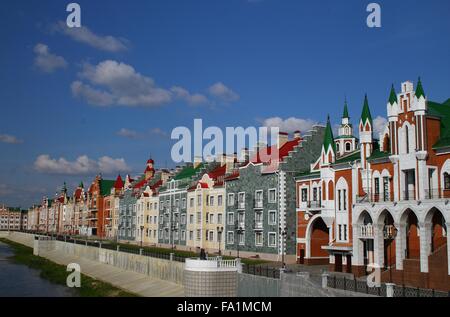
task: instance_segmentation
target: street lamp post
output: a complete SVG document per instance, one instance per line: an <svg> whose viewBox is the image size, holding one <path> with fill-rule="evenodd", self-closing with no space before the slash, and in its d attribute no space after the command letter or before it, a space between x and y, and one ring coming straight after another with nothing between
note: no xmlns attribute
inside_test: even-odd
<svg viewBox="0 0 450 317"><path fill-rule="evenodd" d="M287 234L287 229L288 228L284 227L285 228L279 227L279 233L281 237L281 249L282 261L281 266L282 264L282 269L286 268L285 267L284 254L284 241Z"/></svg>
<svg viewBox="0 0 450 317"><path fill-rule="evenodd" d="M393 226L384 225L384 236L389 242L389 258L386 262L386 265L389 266L390 279L390 283L392 283L392 265L390 265L389 261L392 261L392 243L395 239L397 235L398 230Z"/></svg>
<svg viewBox="0 0 450 317"><path fill-rule="evenodd" d="M237 238L235 242L236 244L237 253L237 257L240 258L239 253L239 238L243 231L243 228L239 226L239 223L237 219L235 222L235 230L237 234Z"/></svg>
<svg viewBox="0 0 450 317"><path fill-rule="evenodd" d="M219 256L221 256L221 243L222 237L223 227L219 227L218 225L217 229L218 235L219 251Z"/></svg>
<svg viewBox="0 0 450 317"><path fill-rule="evenodd" d="M143 241L143 232L144 226L142 225L140 226L141 232L141 238L140 245L142 249Z"/></svg>
<svg viewBox="0 0 450 317"><path fill-rule="evenodd" d="M174 243L175 245L174 238L174 232L176 229L176 228L175 224L172 224L171 227L171 235L170 233L172 241L172 245L171 247L173 251L174 249Z"/></svg>

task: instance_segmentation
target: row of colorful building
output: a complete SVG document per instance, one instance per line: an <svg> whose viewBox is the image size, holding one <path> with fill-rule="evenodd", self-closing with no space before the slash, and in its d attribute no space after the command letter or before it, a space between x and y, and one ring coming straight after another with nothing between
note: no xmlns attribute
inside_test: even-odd
<svg viewBox="0 0 450 317"><path fill-rule="evenodd" d="M223 155L211 163L196 161L173 170L155 169L153 160L148 160L143 174L134 180L129 176L108 181L98 175L87 189L81 183L71 196L65 187L54 199L47 198L29 210L27 229L67 234L91 235L103 238L196 251L202 248L212 252L310 265L328 264L332 271L352 273L358 276L370 274L374 264L382 268L382 280L390 279L399 284L450 290L450 239L448 234L450 223L450 99L442 103L429 101L419 80L415 88L410 81L402 83L398 94L392 86L386 107L388 121L380 135L374 136L374 126L367 96L364 100L356 135L345 103L338 134L334 136L329 117L325 126L317 125L302 135L296 131L291 139L287 133L279 133L277 144L269 145L260 144L251 150L244 149L240 155ZM278 154L268 162L261 159L263 152Z"/></svg>

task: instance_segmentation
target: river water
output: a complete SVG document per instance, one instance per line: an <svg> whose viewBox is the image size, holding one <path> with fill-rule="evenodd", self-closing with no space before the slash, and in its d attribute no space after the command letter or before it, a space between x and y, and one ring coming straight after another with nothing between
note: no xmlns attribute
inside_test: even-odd
<svg viewBox="0 0 450 317"><path fill-rule="evenodd" d="M7 245L0 242L0 297L74 297L73 290L64 286L53 284L39 276L40 272L37 270L28 268L27 266L13 263L13 262L7 258L14 254L12 249Z"/></svg>

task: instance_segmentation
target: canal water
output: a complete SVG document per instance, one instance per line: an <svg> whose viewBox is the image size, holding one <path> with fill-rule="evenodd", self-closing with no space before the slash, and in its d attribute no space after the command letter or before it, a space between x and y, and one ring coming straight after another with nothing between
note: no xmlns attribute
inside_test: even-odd
<svg viewBox="0 0 450 317"><path fill-rule="evenodd" d="M27 266L13 263L13 262L7 258L14 254L12 249L7 245L0 242L0 297L70 297L74 296L73 290L64 286L53 284L39 276L40 272L37 270L28 268Z"/></svg>

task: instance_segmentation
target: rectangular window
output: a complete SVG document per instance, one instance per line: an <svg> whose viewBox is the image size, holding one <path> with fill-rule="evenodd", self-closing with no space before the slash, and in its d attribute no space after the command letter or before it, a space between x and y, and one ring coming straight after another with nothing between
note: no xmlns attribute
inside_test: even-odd
<svg viewBox="0 0 450 317"><path fill-rule="evenodd" d="M182 201L182 208L186 208L186 198L183 198Z"/></svg>
<svg viewBox="0 0 450 317"><path fill-rule="evenodd" d="M347 225L344 225L344 232L343 230L344 236L344 241L347 241Z"/></svg>
<svg viewBox="0 0 450 317"><path fill-rule="evenodd" d="M222 206L223 202L223 197L224 196L220 195L218 197L217 204L218 202L218 206Z"/></svg>
<svg viewBox="0 0 450 317"><path fill-rule="evenodd" d="M197 206L201 206L202 204L202 199L201 195L198 195L197 198Z"/></svg>
<svg viewBox="0 0 450 317"><path fill-rule="evenodd" d="M269 247L276 247L276 233L272 232L268 234L268 243Z"/></svg>
<svg viewBox="0 0 450 317"><path fill-rule="evenodd" d="M210 224L214 224L214 219L215 221L214 217L214 214L210 214Z"/></svg>
<svg viewBox="0 0 450 317"><path fill-rule="evenodd" d="M255 232L255 245L258 246L262 246L263 244L263 234L261 232L257 232L256 234Z"/></svg>
<svg viewBox="0 0 450 317"><path fill-rule="evenodd" d="M313 188L313 200L314 202L318 200L317 197L317 188Z"/></svg>
<svg viewBox="0 0 450 317"><path fill-rule="evenodd" d="M245 233L242 233L238 234L238 240L240 245L245 245Z"/></svg>
<svg viewBox="0 0 450 317"><path fill-rule="evenodd" d="M228 200L227 205L230 206L234 206L235 204L235 198L234 194L230 193L229 195L228 193Z"/></svg>
<svg viewBox="0 0 450 317"><path fill-rule="evenodd" d="M192 224L194 223L194 215L191 214L189 217L189 223Z"/></svg>
<svg viewBox="0 0 450 317"><path fill-rule="evenodd" d="M218 214L217 217L217 222L218 224L222 224L223 219L222 218L223 215L222 214Z"/></svg>
<svg viewBox="0 0 450 317"><path fill-rule="evenodd" d="M193 231L189 231L189 240L192 241L193 239Z"/></svg>
<svg viewBox="0 0 450 317"><path fill-rule="evenodd" d="M338 227L338 238L341 242L342 240L342 225L339 224Z"/></svg>
<svg viewBox="0 0 450 317"><path fill-rule="evenodd" d="M257 203L261 203L262 205L263 199L263 191L261 190L259 190L255 192L255 200Z"/></svg>
<svg viewBox="0 0 450 317"><path fill-rule="evenodd" d="M277 224L276 213L278 212L271 210L273 211L269 211L269 216L268 221L269 225L275 225Z"/></svg>
<svg viewBox="0 0 450 317"><path fill-rule="evenodd" d="M194 198L190 198L190 207L194 207Z"/></svg>
<svg viewBox="0 0 450 317"><path fill-rule="evenodd" d="M196 235L197 241L200 241L201 239L201 230L197 230L197 234Z"/></svg>
<svg viewBox="0 0 450 317"><path fill-rule="evenodd" d="M234 225L234 213L228 213L227 216L227 224L230 225Z"/></svg>
<svg viewBox="0 0 450 317"><path fill-rule="evenodd" d="M184 241L186 240L186 232L185 231L181 231L181 240Z"/></svg>
<svg viewBox="0 0 450 317"><path fill-rule="evenodd" d="M347 191L345 188L343 191L343 210L347 210Z"/></svg>
<svg viewBox="0 0 450 317"><path fill-rule="evenodd" d="M239 193L238 196L238 203L240 207L243 205L245 205L245 193Z"/></svg>
<svg viewBox="0 0 450 317"><path fill-rule="evenodd" d="M234 232L230 231L228 232L227 233L227 244L234 244Z"/></svg>
<svg viewBox="0 0 450 317"><path fill-rule="evenodd" d="M301 191L301 201L303 202L307 202L307 188L302 188Z"/></svg>
<svg viewBox="0 0 450 317"><path fill-rule="evenodd" d="M210 196L209 200L210 198L210 206L214 206L214 196Z"/></svg>
<svg viewBox="0 0 450 317"><path fill-rule="evenodd" d="M209 231L209 241L213 242L214 240L214 231Z"/></svg>
<svg viewBox="0 0 450 317"><path fill-rule="evenodd" d="M181 224L184 224L182 225L186 224L186 215L184 214L182 215L181 216Z"/></svg>
<svg viewBox="0 0 450 317"><path fill-rule="evenodd" d="M275 203L276 201L276 189L269 189L268 192L268 202L271 203Z"/></svg>

